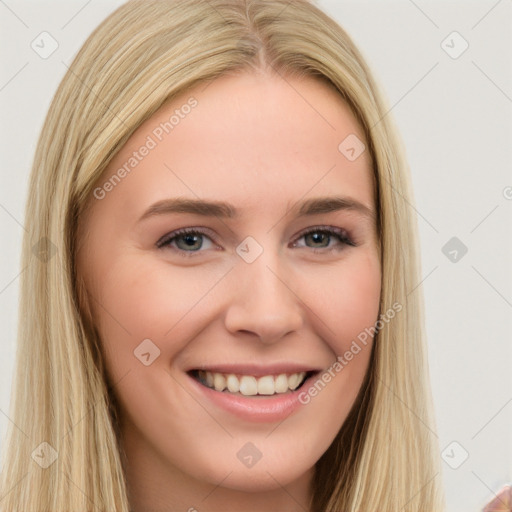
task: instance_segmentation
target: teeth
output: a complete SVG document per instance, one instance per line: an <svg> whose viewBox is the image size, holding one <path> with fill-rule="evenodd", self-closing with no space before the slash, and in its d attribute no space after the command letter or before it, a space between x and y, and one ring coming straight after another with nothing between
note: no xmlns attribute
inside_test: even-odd
<svg viewBox="0 0 512 512"><path fill-rule="evenodd" d="M226 380L223 374L215 373L213 377L213 381L214 387L217 391L223 391L226 387Z"/></svg>
<svg viewBox="0 0 512 512"><path fill-rule="evenodd" d="M283 393L287 391L288 391L288 378L285 374L281 374L275 379L274 384L274 388L276 393Z"/></svg>
<svg viewBox="0 0 512 512"><path fill-rule="evenodd" d="M264 376L259 379L257 384L258 390L258 394L263 395L273 395L274 393L275 388L274 379L272 376Z"/></svg>
<svg viewBox="0 0 512 512"><path fill-rule="evenodd" d="M293 374L288 377L288 385L290 389L295 390L298 386L300 382L300 376L297 374Z"/></svg>
<svg viewBox="0 0 512 512"><path fill-rule="evenodd" d="M270 395L283 393L297 389L306 376L306 372L295 373L290 375L282 374L275 376L269 375L258 378L247 375L239 376L232 374L227 374L215 373L200 370L198 373L199 380L206 386L221 392L225 390L232 393L239 393L245 396L264 395Z"/></svg>
<svg viewBox="0 0 512 512"><path fill-rule="evenodd" d="M229 374L227 378L227 386L229 391L235 393L233 392L238 392L240 389L240 382L236 376L232 374ZM207 374L212 375L209 371Z"/></svg>
<svg viewBox="0 0 512 512"><path fill-rule="evenodd" d="M251 376L243 376L240 380L240 393L244 395L249 396L256 395L258 392L258 384L256 378Z"/></svg>

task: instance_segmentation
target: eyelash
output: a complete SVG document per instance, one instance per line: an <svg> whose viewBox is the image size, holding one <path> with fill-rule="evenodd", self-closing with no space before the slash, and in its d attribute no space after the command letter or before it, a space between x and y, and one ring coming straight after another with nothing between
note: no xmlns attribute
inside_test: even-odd
<svg viewBox="0 0 512 512"><path fill-rule="evenodd" d="M200 250L194 251L186 251L182 249L173 247L170 244L176 239L184 235L204 235L214 241L207 231L200 228L182 228L166 235L157 242L156 246L160 249L168 248L177 252L184 257L193 257L197 253L204 252ZM318 226L306 230L300 233L293 244L295 245L297 241L311 233L320 233L337 238L342 246L349 246L356 247L357 245L348 235L345 230L336 227ZM309 247L314 253L324 253L336 250L335 248L317 248ZM307 249L307 246L302 247ZM341 248L337 250L343 250Z"/></svg>

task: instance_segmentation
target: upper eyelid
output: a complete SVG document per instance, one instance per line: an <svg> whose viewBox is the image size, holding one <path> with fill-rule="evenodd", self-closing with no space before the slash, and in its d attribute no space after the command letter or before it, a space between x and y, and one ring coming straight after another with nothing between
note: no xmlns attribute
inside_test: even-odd
<svg viewBox="0 0 512 512"><path fill-rule="evenodd" d="M359 245L351 234L346 228L323 225L319 225L305 228L298 233L294 239L294 243L301 238L308 234L312 232L329 232L331 236L335 236L340 238L342 242L348 245ZM346 242L342 241L346 238Z"/></svg>
<svg viewBox="0 0 512 512"><path fill-rule="evenodd" d="M326 225L316 225L314 226L308 227L301 230L299 232L296 236L296 238L315 231L329 231L338 234L337 232L339 231L346 234L347 238L351 238L349 232L346 228Z"/></svg>
<svg viewBox="0 0 512 512"><path fill-rule="evenodd" d="M159 246L176 238L190 233L196 233L200 234L204 236L208 236L213 241L215 241L215 236L212 236L210 230L206 228L196 227L188 227L184 228L179 228L163 235L154 245Z"/></svg>

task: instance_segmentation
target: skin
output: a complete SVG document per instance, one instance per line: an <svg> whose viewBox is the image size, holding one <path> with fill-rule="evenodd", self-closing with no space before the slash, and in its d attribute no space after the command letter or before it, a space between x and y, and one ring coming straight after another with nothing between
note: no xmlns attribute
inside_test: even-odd
<svg viewBox="0 0 512 512"><path fill-rule="evenodd" d="M350 162L337 147L351 133L364 140L363 132L345 102L336 92L315 78L283 78L265 71L230 74L189 90L162 107L134 133L103 174L100 186L139 148L156 127L192 96L199 102L149 154L102 199L92 199L81 223L77 263L104 352L106 367L120 405L128 487L133 511L307 511L314 465L330 445L351 409L368 367L372 339L315 398L281 422L249 422L224 411L192 390L185 372L192 365L232 362L305 362L325 370L348 349L359 333L377 321L382 275L373 220L352 209L299 217L290 209L300 200L337 195L351 197L375 211L369 151ZM140 217L153 202L172 197L226 201L241 211L236 219L185 213L159 214L139 222ZM187 250L182 237L174 240L171 247L156 248L156 243L167 234L182 227L206 228L201 248L188 258L179 253ZM344 229L358 246L345 245L334 236L301 236L302 230L327 225ZM249 235L264 249L261 255L249 265L235 249ZM144 339L151 339L161 354L147 367L133 353ZM238 451L249 441L263 454L258 463L248 469L237 457Z"/></svg>

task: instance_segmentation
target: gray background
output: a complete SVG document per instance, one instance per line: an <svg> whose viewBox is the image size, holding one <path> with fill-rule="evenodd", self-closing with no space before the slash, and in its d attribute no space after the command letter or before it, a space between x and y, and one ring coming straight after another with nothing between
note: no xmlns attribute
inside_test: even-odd
<svg viewBox="0 0 512 512"><path fill-rule="evenodd" d="M504 483L512 482L512 243L512 129L512 0L493 0L449 2L419 0L346 2L321 0L316 4L335 18L355 40L384 91L393 116L403 138L412 173L416 204L421 239L423 287L425 298L430 367L440 447L444 457L442 477L446 486L448 512L478 511ZM41 126L53 94L72 59L91 31L123 1L76 0L35 2L0 0L0 120L0 225L2 244L0 255L0 433L3 445L7 423L15 350L20 257L28 176ZM30 45L45 30L58 42L57 51L43 59ZM442 248L453 237L458 237L453 247ZM470 47L458 56L466 40ZM469 250L461 257L461 242Z"/></svg>

